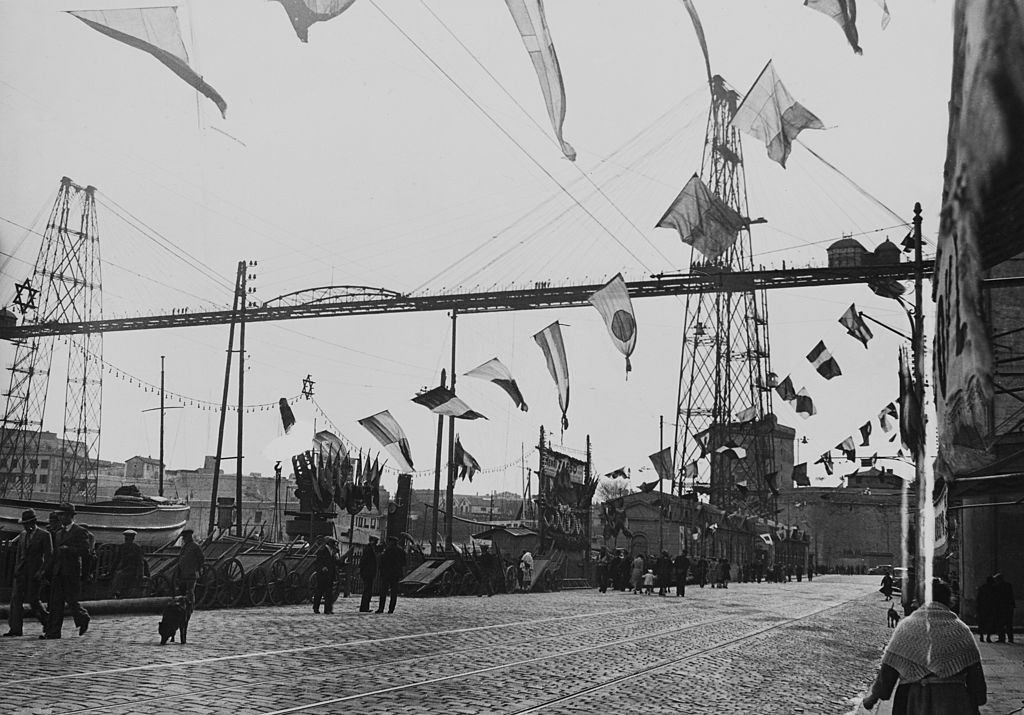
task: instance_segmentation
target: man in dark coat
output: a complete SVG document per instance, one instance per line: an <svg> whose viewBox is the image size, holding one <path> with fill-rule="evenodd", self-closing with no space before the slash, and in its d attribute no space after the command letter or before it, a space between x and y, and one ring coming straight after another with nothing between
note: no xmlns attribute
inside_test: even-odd
<svg viewBox="0 0 1024 715"><path fill-rule="evenodd" d="M41 639L60 639L66 606L71 613L80 635L84 635L90 623L90 616L78 601L83 573L83 560L91 554L94 541L91 533L74 522L75 508L71 503L63 503L58 509L61 527L53 537L53 553L49 568L51 587L49 604L50 613L46 629Z"/></svg>
<svg viewBox="0 0 1024 715"><path fill-rule="evenodd" d="M360 577L363 583L363 589L359 612L370 612L370 604L373 594L374 582L377 572L377 557L376 548L378 540L376 536L370 536L368 544L363 548L359 568Z"/></svg>
<svg viewBox="0 0 1024 715"><path fill-rule="evenodd" d="M205 563L205 559L202 549L193 539L194 531L191 527L181 531L182 547L176 566L177 580L177 587L174 595L183 595L187 603L187 610L190 615L195 608L195 590L197 582L202 574Z"/></svg>
<svg viewBox="0 0 1024 715"><path fill-rule="evenodd" d="M675 559L673 565L675 574L676 588L676 595L680 597L685 597L685 592L686 581L690 565L690 561L687 556L687 553L684 549Z"/></svg>
<svg viewBox="0 0 1024 715"><path fill-rule="evenodd" d="M1015 608L1015 598L1012 586L1009 582L1005 580L1000 572L993 576L994 585L993 594L995 621L995 631L997 635L997 642L1014 642L1013 627L1013 612Z"/></svg>
<svg viewBox="0 0 1024 715"><path fill-rule="evenodd" d="M335 584L337 578L339 561L336 551L337 541L332 537L326 537L317 552L313 563L314 579L314 587L312 599L313 612L319 614L322 601L325 614L332 614L336 597Z"/></svg>
<svg viewBox="0 0 1024 715"><path fill-rule="evenodd" d="M145 560L141 547L135 543L136 530L128 529L123 532L124 542L117 548L113 565L112 591L115 599L119 598L140 585L145 574Z"/></svg>
<svg viewBox="0 0 1024 715"><path fill-rule="evenodd" d="M995 630L995 608L994 604L995 588L995 583L992 576L988 576L984 584L976 592L977 616L979 637L982 642L991 642L991 635Z"/></svg>
<svg viewBox="0 0 1024 715"><path fill-rule="evenodd" d="M494 555L490 553L488 545L481 545L481 553L477 560L480 573L477 595L482 597L485 590L488 596L493 596L493 579L495 567L495 560Z"/></svg>
<svg viewBox="0 0 1024 715"><path fill-rule="evenodd" d="M8 632L4 633L4 637L23 636L23 604L26 600L30 605L31 611L46 628L49 615L41 602L40 595L40 586L43 573L52 554L52 542L49 532L39 528L34 510L30 509L24 511L19 522L25 531L14 539L15 559L13 587L11 595Z"/></svg>
<svg viewBox="0 0 1024 715"><path fill-rule="evenodd" d="M606 547L602 546L599 551L595 566L595 576L600 593L605 593L607 590L609 565L611 560Z"/></svg>
<svg viewBox="0 0 1024 715"><path fill-rule="evenodd" d="M381 586L379 603L377 613L383 613L386 600L390 594L388 613L394 613L398 594L399 584L404 575L404 569L406 562L406 556L404 550L399 546L397 537L389 537L387 546L382 554L380 566L381 576Z"/></svg>
<svg viewBox="0 0 1024 715"><path fill-rule="evenodd" d="M657 560L655 566L655 572L659 588L659 596L666 596L670 590L673 567L672 560L668 552L663 550Z"/></svg>

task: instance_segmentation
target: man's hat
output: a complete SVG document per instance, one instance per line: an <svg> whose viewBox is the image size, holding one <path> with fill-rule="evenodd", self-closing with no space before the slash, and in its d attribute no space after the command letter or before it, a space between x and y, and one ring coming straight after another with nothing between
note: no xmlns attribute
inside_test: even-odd
<svg viewBox="0 0 1024 715"><path fill-rule="evenodd" d="M180 532L182 535L186 534L190 534L194 533L194 529L190 527L187 527Z"/></svg>
<svg viewBox="0 0 1024 715"><path fill-rule="evenodd" d="M372 535L370 536L369 537L369 542L371 543L375 543L379 541L378 537Z"/></svg>
<svg viewBox="0 0 1024 715"><path fill-rule="evenodd" d="M131 529L127 529L122 532L124 536L136 537L137 533L135 530Z"/></svg>
<svg viewBox="0 0 1024 715"><path fill-rule="evenodd" d="M76 510L73 504L69 503L61 503L58 507L56 511L59 513L71 514L74 515Z"/></svg>
<svg viewBox="0 0 1024 715"><path fill-rule="evenodd" d="M18 523L21 524L33 523L37 521L37 518L34 509L29 509L24 511L23 511L21 519Z"/></svg>
<svg viewBox="0 0 1024 715"><path fill-rule="evenodd" d="M326 543L338 544L336 543L338 543L336 538L332 536L327 536L323 538Z"/></svg>

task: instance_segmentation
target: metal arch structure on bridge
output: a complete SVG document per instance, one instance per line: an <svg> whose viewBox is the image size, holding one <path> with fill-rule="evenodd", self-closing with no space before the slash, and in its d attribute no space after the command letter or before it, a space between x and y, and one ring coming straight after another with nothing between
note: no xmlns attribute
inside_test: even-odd
<svg viewBox="0 0 1024 715"><path fill-rule="evenodd" d="M245 310L244 321L248 323L358 315L439 311L453 311L466 314L589 306L588 298L604 284L586 284L571 286L547 286L524 289L409 296L378 288L332 286L298 291ZM668 273L628 283L631 299L638 299L713 292L742 292L891 281L913 280L915 268L913 262L883 265L834 268L812 268L734 272L695 267L690 273ZM109 319L81 322L55 322L0 326L0 339L16 340L39 336L99 333L229 324L238 317L231 309ZM923 261L924 275L932 275L934 260Z"/></svg>

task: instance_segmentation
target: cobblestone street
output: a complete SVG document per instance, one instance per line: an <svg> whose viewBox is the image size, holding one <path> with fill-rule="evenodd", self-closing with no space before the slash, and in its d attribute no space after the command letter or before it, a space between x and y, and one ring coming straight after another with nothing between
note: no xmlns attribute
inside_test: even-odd
<svg viewBox="0 0 1024 715"><path fill-rule="evenodd" d="M578 591L487 598L401 599L395 615L359 614L357 599L339 599L334 616L313 615L308 606L197 612L191 622L188 645L158 646L157 615L96 617L87 635L78 637L68 620L63 640L6 639L2 646L6 682L0 693L1 713L99 713L110 715L157 713L460 713L847 713L871 680L889 633L875 578L825 576L808 583L732 585L728 590L688 588L686 598Z"/></svg>

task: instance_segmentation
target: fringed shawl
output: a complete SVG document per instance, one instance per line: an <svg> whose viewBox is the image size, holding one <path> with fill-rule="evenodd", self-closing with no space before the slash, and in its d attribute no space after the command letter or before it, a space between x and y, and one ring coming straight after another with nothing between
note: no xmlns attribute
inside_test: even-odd
<svg viewBox="0 0 1024 715"><path fill-rule="evenodd" d="M945 679L980 661L980 653L969 628L947 607L937 602L929 602L901 621L892 636L883 655L882 662L898 671L901 682L916 682L931 674Z"/></svg>

